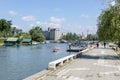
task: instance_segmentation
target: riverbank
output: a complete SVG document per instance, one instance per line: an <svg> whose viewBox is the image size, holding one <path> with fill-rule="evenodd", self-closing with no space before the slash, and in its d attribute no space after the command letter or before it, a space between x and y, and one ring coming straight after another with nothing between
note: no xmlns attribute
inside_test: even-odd
<svg viewBox="0 0 120 80"><path fill-rule="evenodd" d="M5 39L4 38L0 38L0 46L3 46L4 45L4 41Z"/></svg>
<svg viewBox="0 0 120 80"><path fill-rule="evenodd" d="M3 43L0 43L0 46L3 46Z"/></svg>

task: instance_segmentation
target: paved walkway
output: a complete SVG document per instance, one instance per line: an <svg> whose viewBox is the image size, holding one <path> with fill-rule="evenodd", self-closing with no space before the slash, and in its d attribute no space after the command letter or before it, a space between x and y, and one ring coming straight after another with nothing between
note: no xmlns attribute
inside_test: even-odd
<svg viewBox="0 0 120 80"><path fill-rule="evenodd" d="M71 63L64 67L55 71L55 72L48 74L41 79L36 79L39 80L120 80L120 60L114 51L110 49L104 49L100 48L102 49L94 49L90 51L89 52L84 54L79 58L75 60Z"/></svg>

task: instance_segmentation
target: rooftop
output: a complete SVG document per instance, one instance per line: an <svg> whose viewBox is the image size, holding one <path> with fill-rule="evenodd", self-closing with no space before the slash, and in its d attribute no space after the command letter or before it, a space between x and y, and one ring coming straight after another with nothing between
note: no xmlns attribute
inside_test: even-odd
<svg viewBox="0 0 120 80"><path fill-rule="evenodd" d="M21 41L24 42L31 42L33 40L25 38Z"/></svg>
<svg viewBox="0 0 120 80"><path fill-rule="evenodd" d="M7 38L6 42L7 41L17 41L19 39L17 38Z"/></svg>

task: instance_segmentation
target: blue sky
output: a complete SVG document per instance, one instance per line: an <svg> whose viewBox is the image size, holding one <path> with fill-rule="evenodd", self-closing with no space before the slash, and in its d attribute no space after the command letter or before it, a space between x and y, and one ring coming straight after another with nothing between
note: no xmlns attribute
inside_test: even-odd
<svg viewBox="0 0 120 80"><path fill-rule="evenodd" d="M0 18L4 18L8 20L12 20L13 26L15 26L18 28L23 29L23 31L27 31L32 28L32 27L37 25L42 27L43 30L45 30L49 27L55 27L60 28L61 32L74 32L80 34L81 34L83 31L85 35L86 34L88 30L88 33L95 33L97 29L97 25L96 27L97 22L97 18L101 12L101 11L104 7L103 0L0 0Z"/></svg>

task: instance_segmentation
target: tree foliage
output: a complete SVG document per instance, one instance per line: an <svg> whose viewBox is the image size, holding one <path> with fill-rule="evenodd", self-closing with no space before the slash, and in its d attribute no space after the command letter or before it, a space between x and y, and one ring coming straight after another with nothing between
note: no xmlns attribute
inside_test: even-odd
<svg viewBox="0 0 120 80"><path fill-rule="evenodd" d="M98 40L98 36L95 34L96 35L92 34L88 34L87 36L87 40Z"/></svg>
<svg viewBox="0 0 120 80"><path fill-rule="evenodd" d="M118 6L111 6L111 7L103 11L100 15L98 19L98 31L97 32L100 40L107 41L113 41L120 42L120 7Z"/></svg>
<svg viewBox="0 0 120 80"><path fill-rule="evenodd" d="M67 40L78 40L80 38L74 33L72 33L68 32L67 34L62 37L62 39Z"/></svg>
<svg viewBox="0 0 120 80"><path fill-rule="evenodd" d="M8 21L4 19L0 19L0 37L7 37L11 35L11 28L12 22L10 21Z"/></svg>
<svg viewBox="0 0 120 80"><path fill-rule="evenodd" d="M20 34L22 35L17 37L21 39L26 38L30 38L31 40L31 35L28 33L24 32Z"/></svg>
<svg viewBox="0 0 120 80"><path fill-rule="evenodd" d="M42 33L42 29L38 26L34 27L29 31L29 32L33 40L41 42L43 42L45 39L44 35Z"/></svg>

